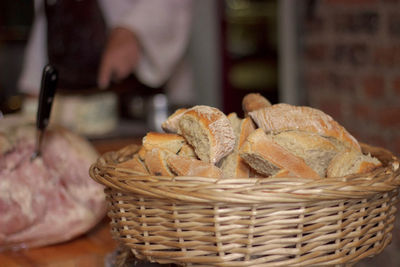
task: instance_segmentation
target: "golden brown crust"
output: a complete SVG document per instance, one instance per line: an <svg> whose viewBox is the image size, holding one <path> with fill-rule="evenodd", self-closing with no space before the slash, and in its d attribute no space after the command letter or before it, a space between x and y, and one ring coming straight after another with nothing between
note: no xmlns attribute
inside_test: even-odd
<svg viewBox="0 0 400 267"><path fill-rule="evenodd" d="M128 160L117 165L117 167L122 168L126 168L133 171L135 174L142 175L148 175L149 173L145 165L140 159L138 154L135 154L132 159Z"/></svg>
<svg viewBox="0 0 400 267"><path fill-rule="evenodd" d="M144 161L145 160L145 156L147 151L143 146L141 146L138 152L137 151L140 160Z"/></svg>
<svg viewBox="0 0 400 267"><path fill-rule="evenodd" d="M363 161L360 165L359 169L357 173L359 174L366 173L370 172L377 168L382 166L382 164L380 163L375 163L371 162Z"/></svg>
<svg viewBox="0 0 400 267"><path fill-rule="evenodd" d="M265 97L258 93L248 93L242 100L242 107L245 116L248 116L248 113L256 110L271 106L271 103Z"/></svg>
<svg viewBox="0 0 400 267"><path fill-rule="evenodd" d="M142 146L138 152L140 159L144 161L146 153L154 148L158 148L169 151L176 154L182 147L186 143L184 138L178 134L166 133L153 132L149 132L142 140Z"/></svg>
<svg viewBox="0 0 400 267"><path fill-rule="evenodd" d="M332 117L317 109L304 106L294 106L282 103L280 104L276 104L269 107L257 110L249 113L251 117L259 127L263 129L266 133L273 132L278 132L290 130L299 130L317 133L323 136L333 137L339 140L348 146L361 152L361 150L359 143L345 128L335 121Z"/></svg>
<svg viewBox="0 0 400 267"><path fill-rule="evenodd" d="M162 123L161 128L167 133L178 133L178 123L180 118L187 109L185 108L179 108L181 109L177 109L173 114L168 117L166 121Z"/></svg>
<svg viewBox="0 0 400 267"><path fill-rule="evenodd" d="M201 177L220 178L222 177L222 170L210 163L195 159L191 158L184 157L177 155L169 155L167 159L167 163L169 167L173 172L179 176L197 176Z"/></svg>
<svg viewBox="0 0 400 267"><path fill-rule="evenodd" d="M296 175L294 175L287 170L282 169L273 176L271 177L278 178L296 178Z"/></svg>
<svg viewBox="0 0 400 267"><path fill-rule="evenodd" d="M185 139L181 136L177 134L170 133L148 132L142 141L143 148L146 150L150 150L155 147L160 148L166 149L174 153L177 153L185 143Z"/></svg>
<svg viewBox="0 0 400 267"><path fill-rule="evenodd" d="M153 149L147 151L145 155L145 163L148 170L151 175L160 176L174 176L174 175L170 170L167 165L166 160L167 156L172 153L171 152L157 148L153 148Z"/></svg>

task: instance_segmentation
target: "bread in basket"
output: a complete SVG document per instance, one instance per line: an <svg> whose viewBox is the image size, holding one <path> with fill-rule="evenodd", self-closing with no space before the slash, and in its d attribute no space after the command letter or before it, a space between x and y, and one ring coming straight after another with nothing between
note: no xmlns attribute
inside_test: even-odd
<svg viewBox="0 0 400 267"><path fill-rule="evenodd" d="M391 241L400 181L399 161L388 150L359 143L325 113L326 118L320 123L319 132L312 129L316 124L306 123L304 128L264 131L277 150L278 155L291 154L297 167L282 162L287 159L272 159L269 153L257 155L257 145L253 146L254 150L244 150L244 144L250 140L257 127L264 128L252 117L256 123L253 131L240 131L242 123L235 124L230 116L233 131L223 131L230 139L233 133L238 141L241 133L247 135L241 145L218 139L208 146L209 150L202 148L202 164L219 168L221 172L190 172L176 176L150 174L137 171L136 167L128 167L125 163L135 158L146 166L143 150L146 140L142 147L131 145L120 150L106 153L91 166L90 174L93 179L106 186L106 192L113 237L132 251L136 258L161 263L171 263L188 266L314 266L352 264L363 258L380 253ZM328 152L313 154L312 150L318 145L327 145L322 141L311 145L312 149L306 150L301 142L292 142L292 138L278 140L278 133L299 130L322 136L339 148L332 152L333 148L329 146ZM337 177L327 176L327 170L332 167L330 162L342 162L334 159L350 149L358 152L352 164L346 167L347 172L358 172ZM205 134L195 137L184 130L179 122L184 116L186 110L170 129L175 129L175 133L183 136L196 152L183 155L192 162L200 161L198 149L204 142L192 142L189 138L203 138ZM168 160L175 159L177 155L164 147L159 149L159 162L169 168ZM314 167L319 155L323 165L324 171ZM224 148L218 152L218 146L231 144L231 150ZM245 152L253 156L248 159L241 157ZM335 138L332 124L339 130ZM223 162L229 157L233 158L229 164ZM259 111L245 110L250 115ZM268 164L269 168L262 168L260 164ZM226 170L227 166L241 170ZM308 173L313 172L313 177L301 174ZM252 165L251 161L257 159L257 164ZM352 161L345 159L343 165ZM297 169L306 164L306 169ZM279 146L286 151L280 153ZM243 165L248 169L243 171Z"/></svg>

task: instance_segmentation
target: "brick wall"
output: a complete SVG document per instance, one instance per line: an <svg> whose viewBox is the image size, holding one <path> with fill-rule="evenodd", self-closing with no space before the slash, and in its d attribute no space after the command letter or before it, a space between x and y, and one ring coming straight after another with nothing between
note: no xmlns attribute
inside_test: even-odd
<svg viewBox="0 0 400 267"><path fill-rule="evenodd" d="M400 157L400 1L390 0L318 0L316 1L302 1L303 16L300 16L300 46L302 77L303 84L308 96L309 105L321 109L336 119L350 131L360 141L387 148Z"/></svg>

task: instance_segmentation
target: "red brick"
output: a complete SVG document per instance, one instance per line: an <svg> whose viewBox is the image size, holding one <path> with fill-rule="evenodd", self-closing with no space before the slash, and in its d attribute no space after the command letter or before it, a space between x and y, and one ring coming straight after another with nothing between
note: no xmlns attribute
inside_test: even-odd
<svg viewBox="0 0 400 267"><path fill-rule="evenodd" d="M324 18L317 16L310 19L305 18L307 19L304 22L304 34L308 36L309 35L314 35L323 33L326 27L325 26L325 22Z"/></svg>
<svg viewBox="0 0 400 267"><path fill-rule="evenodd" d="M385 82L383 77L378 75L371 75L363 78L363 87L365 96L372 99L381 98L384 96L385 87L384 89Z"/></svg>
<svg viewBox="0 0 400 267"><path fill-rule="evenodd" d="M353 91L355 90L354 81L354 76L349 75L345 74L331 73L329 75L329 83L336 93L338 90L349 91Z"/></svg>
<svg viewBox="0 0 400 267"><path fill-rule="evenodd" d="M370 117L373 112L373 111L369 105L361 103L355 103L352 108L352 109L355 119L361 118L362 119L366 119Z"/></svg>
<svg viewBox="0 0 400 267"><path fill-rule="evenodd" d="M380 124L381 125L385 127L400 127L400 106L398 107L385 107L381 109L378 113L378 121Z"/></svg>
<svg viewBox="0 0 400 267"><path fill-rule="evenodd" d="M394 140L393 145L394 143L393 148L389 148L393 154L394 152L399 158L400 156L400 135L399 135L395 137Z"/></svg>
<svg viewBox="0 0 400 267"><path fill-rule="evenodd" d="M342 106L340 102L339 101L335 101L331 99L329 100L324 100L320 101L319 108L320 109L324 112L329 115L336 120L341 121L343 117Z"/></svg>
<svg viewBox="0 0 400 267"><path fill-rule="evenodd" d="M366 143L370 145L386 148L388 149L388 144L389 144L388 140L386 140L383 136L377 135L371 135L366 137L362 140L358 140L364 143Z"/></svg>
<svg viewBox="0 0 400 267"><path fill-rule="evenodd" d="M326 59L327 55L327 46L324 44L310 44L308 45L307 45L304 51L304 52L305 59L312 61L318 62L319 61L323 61Z"/></svg>
<svg viewBox="0 0 400 267"><path fill-rule="evenodd" d="M393 92L396 93L394 94L400 96L400 77L398 77L394 79L392 83Z"/></svg>
<svg viewBox="0 0 400 267"><path fill-rule="evenodd" d="M390 46L378 47L372 52L373 56L373 64L376 65L386 67L390 67L397 66L400 61L400 46L398 45L394 45Z"/></svg>
<svg viewBox="0 0 400 267"><path fill-rule="evenodd" d="M305 73L305 85L307 89L313 89L317 88L318 89L326 87L327 81L327 77L326 73L322 72L313 72L309 71Z"/></svg>

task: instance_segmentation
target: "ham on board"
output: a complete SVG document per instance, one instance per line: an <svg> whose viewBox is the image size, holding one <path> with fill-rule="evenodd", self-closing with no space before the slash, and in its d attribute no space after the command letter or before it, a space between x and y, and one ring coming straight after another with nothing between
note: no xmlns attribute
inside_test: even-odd
<svg viewBox="0 0 400 267"><path fill-rule="evenodd" d="M46 132L44 137L41 156L31 162L31 156L34 150L35 140L35 130L34 123L24 118L15 115L11 115L0 120L0 251L4 250L37 247L63 242L71 239L88 231L104 217L106 209L103 187L89 178L89 167L99 156L90 143L83 138L71 132L61 128L51 128Z"/></svg>

